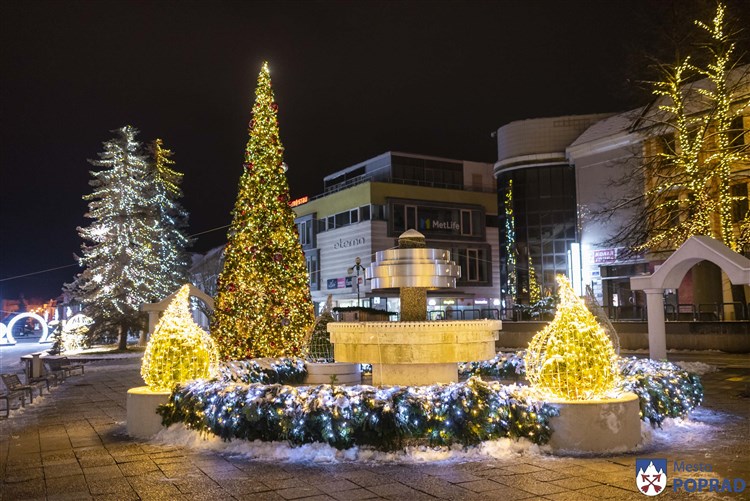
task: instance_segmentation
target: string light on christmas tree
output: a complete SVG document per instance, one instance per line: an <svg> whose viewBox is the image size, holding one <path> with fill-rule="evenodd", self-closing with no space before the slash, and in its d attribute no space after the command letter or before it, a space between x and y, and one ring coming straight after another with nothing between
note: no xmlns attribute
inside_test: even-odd
<svg viewBox="0 0 750 501"><path fill-rule="evenodd" d="M555 317L543 330L536 334L529 344L525 359L528 380L534 388L553 397L574 400L583 400L605 397L617 387L618 383L617 357L610 339L580 298L576 296L568 280L563 275L558 275L557 281L560 300Z"/></svg>
<svg viewBox="0 0 750 501"><path fill-rule="evenodd" d="M314 308L311 300L306 262L294 221L295 215L289 204L290 199L277 118L278 107L274 100L268 64L264 63L258 79L243 170L224 256L224 266L217 282L216 306L211 331L219 347L221 358L225 360L264 357L299 356L303 354L306 338L314 319Z"/></svg>
<svg viewBox="0 0 750 501"><path fill-rule="evenodd" d="M171 391L176 383L213 376L218 360L218 354L213 339L193 321L190 311L189 294L190 288L189 284L181 287L157 324L156 329L145 350L141 370L141 375L151 391Z"/></svg>

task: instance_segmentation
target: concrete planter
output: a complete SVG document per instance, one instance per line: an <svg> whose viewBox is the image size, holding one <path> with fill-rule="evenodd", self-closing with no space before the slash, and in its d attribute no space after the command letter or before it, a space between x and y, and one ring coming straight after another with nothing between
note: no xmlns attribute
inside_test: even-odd
<svg viewBox="0 0 750 501"><path fill-rule="evenodd" d="M331 384L334 375L336 380L333 384L361 384L361 375L360 364L356 363L345 363L341 362L329 363L315 363L307 362L305 365L308 373L304 380L304 384L314 385L321 384Z"/></svg>
<svg viewBox="0 0 750 501"><path fill-rule="evenodd" d="M632 451L641 441L639 406L639 399L635 393L626 393L621 397L613 399L588 400L584 401L550 400L549 404L561 411L559 416L551 418L552 435L549 443L555 454L606 453Z"/></svg>
<svg viewBox="0 0 750 501"><path fill-rule="evenodd" d="M162 429L162 417L155 412L158 406L167 403L171 392L167 391L153 391L145 386L128 389L127 401L127 429L128 435L134 438L145 439L149 439Z"/></svg>

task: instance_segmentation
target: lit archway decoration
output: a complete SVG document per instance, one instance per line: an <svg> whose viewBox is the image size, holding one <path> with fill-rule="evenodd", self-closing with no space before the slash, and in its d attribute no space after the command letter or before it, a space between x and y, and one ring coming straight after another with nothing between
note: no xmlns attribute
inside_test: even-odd
<svg viewBox="0 0 750 501"><path fill-rule="evenodd" d="M5 338L8 340L9 344L16 344L16 341L12 334L14 325L21 319L30 318L34 319L41 325L43 333L38 343L49 343L53 341L48 340L49 331L48 326L44 318L35 313L29 312L25 312L15 316L8 324L5 334Z"/></svg>
<svg viewBox="0 0 750 501"><path fill-rule="evenodd" d="M15 345L16 341L8 330L5 324L0 323L0 346Z"/></svg>

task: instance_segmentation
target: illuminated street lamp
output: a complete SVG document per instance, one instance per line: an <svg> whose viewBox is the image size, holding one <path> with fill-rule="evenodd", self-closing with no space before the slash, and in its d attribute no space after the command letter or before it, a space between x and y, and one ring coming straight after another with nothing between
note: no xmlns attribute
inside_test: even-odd
<svg viewBox="0 0 750 501"><path fill-rule="evenodd" d="M363 278L365 269L361 264L361 259L357 256L355 259L355 266L347 269L349 275L355 274L356 281L357 301L357 306L360 307L360 271L362 271Z"/></svg>

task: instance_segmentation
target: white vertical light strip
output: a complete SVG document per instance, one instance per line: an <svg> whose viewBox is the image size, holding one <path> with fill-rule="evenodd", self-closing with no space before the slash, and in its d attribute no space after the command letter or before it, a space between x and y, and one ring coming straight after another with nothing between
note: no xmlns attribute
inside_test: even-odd
<svg viewBox="0 0 750 501"><path fill-rule="evenodd" d="M581 259L581 248L579 243L573 242L571 245L569 252L569 265L571 281L574 290L577 296L583 296Z"/></svg>

